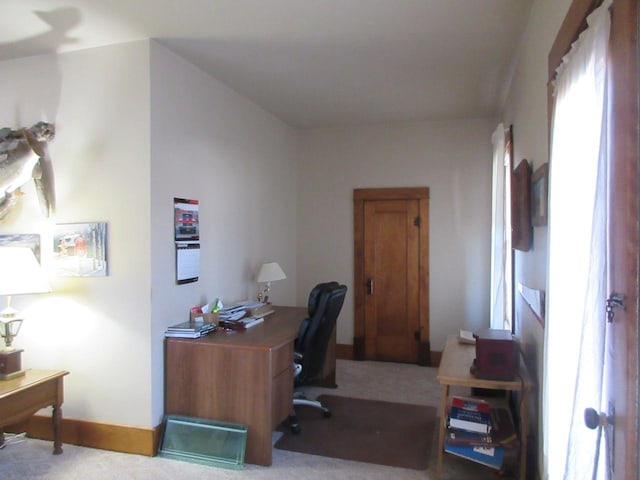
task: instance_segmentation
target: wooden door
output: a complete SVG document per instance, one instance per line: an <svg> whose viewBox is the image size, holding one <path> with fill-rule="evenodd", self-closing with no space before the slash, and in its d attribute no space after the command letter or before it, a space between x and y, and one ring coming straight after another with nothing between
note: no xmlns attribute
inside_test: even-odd
<svg viewBox="0 0 640 480"><path fill-rule="evenodd" d="M430 363L428 320L428 188L409 189L367 189L354 191L355 225L355 269L354 296L356 304L355 321L354 356L358 359L363 359L415 363L426 365Z"/></svg>
<svg viewBox="0 0 640 480"><path fill-rule="evenodd" d="M610 295L616 294L623 295L623 308L614 307L615 316L611 320L607 334L612 339L608 344L607 357L610 368L606 377L612 381L613 388L608 389L608 405L603 408L613 419L613 441L607 442L608 453L613 456L613 479L638 478L638 421L638 340L639 238L638 227L639 189L638 168L638 96L637 55L638 4L637 0L615 0L612 8L611 51L611 163L609 227L610 250L609 263Z"/></svg>

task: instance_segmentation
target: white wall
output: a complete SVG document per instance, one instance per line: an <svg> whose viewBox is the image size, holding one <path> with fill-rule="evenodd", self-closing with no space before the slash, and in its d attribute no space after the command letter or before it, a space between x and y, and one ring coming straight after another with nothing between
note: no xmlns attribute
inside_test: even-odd
<svg viewBox="0 0 640 480"><path fill-rule="evenodd" d="M487 328L489 311L489 248L491 213L491 134L496 122L492 119L472 119L309 130L300 132L298 187L298 304L305 306L309 290L319 281L336 280L347 284L349 292L337 326L338 343L353 344L353 188L426 186L430 188L430 334L432 350L442 350L446 336L463 328L470 329Z"/></svg>
<svg viewBox="0 0 640 480"><path fill-rule="evenodd" d="M151 42L151 174L152 334L153 420L159 424L163 411L163 332L168 325L188 319L189 308L219 298L226 302L255 296L258 290L253 278L256 269L265 261L278 261L288 278L272 285L271 299L274 304L294 305L296 290L296 147L294 131L265 111L155 42ZM200 203L201 266L200 281L191 284L176 285L173 233L173 197L197 199Z"/></svg>
<svg viewBox="0 0 640 480"><path fill-rule="evenodd" d="M53 223L108 222L108 276L89 278L50 278L54 294L14 298L14 303L24 308L27 319L15 343L23 349L23 366L27 368L63 369L71 372L65 379L64 417L136 426L150 426L149 396L151 391L149 318L150 264L149 239L150 233L149 140L149 59L147 42L138 42L60 55L48 55L0 62L0 127L28 127L43 119L55 123L58 134L50 146L57 186L58 209L52 221L45 221L39 210L32 183L27 185L19 206L0 225L0 233L38 233L42 237L43 266L51 265Z"/></svg>
<svg viewBox="0 0 640 480"><path fill-rule="evenodd" d="M21 128L45 119L57 125L57 136L50 146L57 182L58 210L51 222L41 217L33 186L25 186L25 196L0 226L0 234L39 233L43 238L43 264L51 262L53 223L108 222L109 276L98 278L51 278L53 294L14 299L14 304L28 316L15 345L24 348L24 367L70 370L65 382L64 417L98 422L149 428L161 423L164 402L163 333L167 325L188 319L189 307L220 297L227 302L256 295L253 271L264 261L278 260L288 277L272 286L273 303L294 305L296 290L296 133L274 117L154 42L143 41L59 55L47 55L0 63L0 127ZM202 251L200 282L176 286L173 241L173 196L200 200Z"/></svg>
<svg viewBox="0 0 640 480"><path fill-rule="evenodd" d="M503 121L505 125L513 124L514 132L514 160L516 166L523 158L528 160L534 171L548 161L547 79L548 75L547 59L552 45L562 22L568 10L571 0L538 0L533 4L527 27L523 33L520 46L517 53L518 64L504 110ZM541 412L541 400L544 342L544 330L520 295L516 294L515 298L517 334L524 350L527 362L538 385L535 401L529 407L531 411ZM547 226L534 228L533 248L527 252L516 251L514 280L532 288L546 290L547 242ZM532 416L533 431L542 432L541 416ZM538 434L538 451L542 453L542 440ZM542 472L542 456L539 458L539 471Z"/></svg>

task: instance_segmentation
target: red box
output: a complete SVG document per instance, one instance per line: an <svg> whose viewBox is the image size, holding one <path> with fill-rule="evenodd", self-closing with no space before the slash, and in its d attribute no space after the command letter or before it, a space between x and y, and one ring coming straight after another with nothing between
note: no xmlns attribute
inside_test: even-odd
<svg viewBox="0 0 640 480"><path fill-rule="evenodd" d="M476 353L476 357L471 368L472 374L481 379L502 380L514 380L517 370L518 352L517 345L513 336L509 330L487 329L478 332L474 332Z"/></svg>

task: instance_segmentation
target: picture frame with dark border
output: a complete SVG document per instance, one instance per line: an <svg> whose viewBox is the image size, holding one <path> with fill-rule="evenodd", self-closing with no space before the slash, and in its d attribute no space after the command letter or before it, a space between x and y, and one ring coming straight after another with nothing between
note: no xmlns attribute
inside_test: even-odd
<svg viewBox="0 0 640 480"><path fill-rule="evenodd" d="M531 220L531 170L527 160L524 158L512 172L511 190L511 209L512 231L512 248L523 251L529 251L532 245L533 231Z"/></svg>
<svg viewBox="0 0 640 480"><path fill-rule="evenodd" d="M548 218L548 174L549 166L547 162L538 168L533 174L531 179L532 213L532 222L533 226L546 226Z"/></svg>

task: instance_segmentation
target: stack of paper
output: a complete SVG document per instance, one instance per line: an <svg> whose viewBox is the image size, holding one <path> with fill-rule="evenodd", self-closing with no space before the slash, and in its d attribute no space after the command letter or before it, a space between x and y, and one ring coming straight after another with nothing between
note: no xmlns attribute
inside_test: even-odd
<svg viewBox="0 0 640 480"><path fill-rule="evenodd" d="M213 323L207 322L194 322L188 321L168 327L165 333L165 337L192 338L199 338L211 332L216 330L217 326Z"/></svg>
<svg viewBox="0 0 640 480"><path fill-rule="evenodd" d="M246 310L244 306L240 305L237 305L225 308L218 311L219 318L222 320L230 320L232 321L240 319L246 315Z"/></svg>

